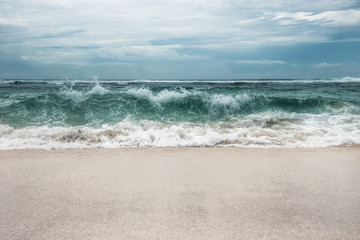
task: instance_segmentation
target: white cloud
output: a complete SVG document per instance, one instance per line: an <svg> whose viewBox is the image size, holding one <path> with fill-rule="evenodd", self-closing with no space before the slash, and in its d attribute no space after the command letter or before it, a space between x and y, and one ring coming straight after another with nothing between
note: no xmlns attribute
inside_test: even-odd
<svg viewBox="0 0 360 240"><path fill-rule="evenodd" d="M314 68L328 68L337 67L343 65L342 63L330 63L322 62L324 63L319 63L312 66Z"/></svg>
<svg viewBox="0 0 360 240"><path fill-rule="evenodd" d="M152 59L175 60L203 59L205 57L194 55L180 54L175 50L180 46L174 45L163 45L159 46L147 45L141 45L137 46L126 46L113 49L114 48L102 48L97 50L97 55L101 57L107 58L111 58L115 60L133 60Z"/></svg>
<svg viewBox="0 0 360 240"><path fill-rule="evenodd" d="M33 55L25 55L21 56L21 59L25 61L32 61L40 63L44 63L49 64L49 63L58 64L68 64L83 65L87 63L88 63L88 59L89 57L88 53L81 52L77 51L65 50L67 51L55 51L51 52L51 54L48 52L35 52L31 54Z"/></svg>
<svg viewBox="0 0 360 240"><path fill-rule="evenodd" d="M281 64L286 64L287 62L280 60L236 60L236 63L243 64L251 64L264 65Z"/></svg>
<svg viewBox="0 0 360 240"><path fill-rule="evenodd" d="M192 60L207 59L203 56L197 55L180 54L175 50L179 47L176 45L163 45L159 46L145 45L125 46L115 48L111 46L91 49L91 48L80 49L74 48L67 48L54 50L50 48L42 51L35 52L30 55L22 55L21 59L25 61L33 61L45 63L64 64L72 63L79 65L89 64L93 59L100 58L107 63L112 64L122 62L145 60L173 60L177 61L184 60Z"/></svg>
<svg viewBox="0 0 360 240"><path fill-rule="evenodd" d="M34 58L30 56L21 56L21 60L22 59L25 61L31 60Z"/></svg>
<svg viewBox="0 0 360 240"><path fill-rule="evenodd" d="M279 20L281 24L285 25L296 24L300 24L303 22L310 22L314 24L329 26L347 26L360 25L360 10L354 9L347 10L335 11L330 11L322 12L317 14L310 12L301 12L291 13L285 12L275 13L275 17L271 18L274 20Z"/></svg>
<svg viewBox="0 0 360 240"><path fill-rule="evenodd" d="M27 25L27 23L26 19L18 18L6 18L0 17L0 25L8 25L23 26Z"/></svg>
<svg viewBox="0 0 360 240"><path fill-rule="evenodd" d="M250 19L240 20L236 22L239 24L249 24L253 23L266 19L263 15L262 17L261 17Z"/></svg>
<svg viewBox="0 0 360 240"><path fill-rule="evenodd" d="M270 1L266 0L255 0L249 1L243 0L241 1L233 0L232 3L238 3L238 6L242 6L242 8L260 9L264 10L273 11L277 11L281 10L284 11L285 9L290 12L307 11L317 11L315 12L324 11L348 8L359 2L356 0L320 0L312 1L311 4L307 1L301 0L274 0Z"/></svg>

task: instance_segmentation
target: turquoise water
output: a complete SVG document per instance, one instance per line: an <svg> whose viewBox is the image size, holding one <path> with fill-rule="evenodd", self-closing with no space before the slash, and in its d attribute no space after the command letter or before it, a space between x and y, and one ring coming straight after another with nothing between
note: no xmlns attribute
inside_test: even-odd
<svg viewBox="0 0 360 240"><path fill-rule="evenodd" d="M301 147L351 145L360 143L360 79L352 78L341 79L297 80L131 80L0 80L0 149L37 148L56 148L127 147L148 146L152 147L165 146L219 146L268 147Z"/></svg>

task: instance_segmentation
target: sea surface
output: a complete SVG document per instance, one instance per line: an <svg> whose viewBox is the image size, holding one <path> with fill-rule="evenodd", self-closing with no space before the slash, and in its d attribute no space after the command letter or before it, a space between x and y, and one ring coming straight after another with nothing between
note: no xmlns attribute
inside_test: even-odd
<svg viewBox="0 0 360 240"><path fill-rule="evenodd" d="M348 146L360 144L360 78L347 77L339 79L293 80L128 80L18 80L0 79L0 149L53 149L86 148L157 147L198 146L277 147L311 147Z"/></svg>

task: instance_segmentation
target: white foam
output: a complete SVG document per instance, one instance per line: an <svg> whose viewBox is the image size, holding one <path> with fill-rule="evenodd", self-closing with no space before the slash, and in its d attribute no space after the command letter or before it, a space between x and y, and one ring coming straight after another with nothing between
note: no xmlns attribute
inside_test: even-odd
<svg viewBox="0 0 360 240"><path fill-rule="evenodd" d="M347 82L360 82L360 77L348 77L350 76L346 77L334 79L332 79L336 81Z"/></svg>
<svg viewBox="0 0 360 240"><path fill-rule="evenodd" d="M238 94L234 96L232 95L216 94L208 97L210 98L208 101L210 104L209 108L213 110L219 110L223 109L227 112L233 112L238 110L242 107L244 103L250 102L252 98L246 93L242 93L244 94Z"/></svg>
<svg viewBox="0 0 360 240"><path fill-rule="evenodd" d="M133 80L126 80L114 81L102 80L105 82L117 83L121 84L134 83L175 83L182 84L180 83L193 84L208 84L206 83L215 84L224 84L247 83L303 83L326 82L360 82L360 77L351 77L347 76L342 78L320 79L234 79L214 80L210 79L194 80L160 80L162 79L156 80L145 79Z"/></svg>
<svg viewBox="0 0 360 240"><path fill-rule="evenodd" d="M96 82L96 85L87 93L91 95L95 94L102 95L103 95L109 92L110 91L106 89L101 86L100 86L99 82Z"/></svg>
<svg viewBox="0 0 360 240"><path fill-rule="evenodd" d="M250 147L322 147L344 145L360 144L360 116L344 112L343 114L301 114L281 112L267 112L259 114L254 114L242 119L234 119L224 122L202 124L188 123L166 124L150 121L134 121L128 118L114 125L104 125L98 129L85 126L71 127L52 127L44 126L15 129L6 125L0 125L0 149L39 149L98 148L141 147L166 147L189 146L227 146Z"/></svg>
<svg viewBox="0 0 360 240"><path fill-rule="evenodd" d="M141 87L143 88L131 88L127 90L127 94L133 95L137 98L142 99L146 99L153 103L156 106L160 106L165 103L175 100L183 99L190 95L198 95L199 93L195 91L188 91L184 89L178 90L166 90L168 89L163 90L156 94L154 92L147 88Z"/></svg>
<svg viewBox="0 0 360 240"><path fill-rule="evenodd" d="M66 88L62 88L59 92L58 94L59 96L72 101L76 107L77 106L78 106L83 102L87 100L93 95L103 95L109 92L111 92L110 91L104 88L97 82L96 82L94 87L91 90L87 91L81 91L74 89L75 84L72 82L68 82Z"/></svg>
<svg viewBox="0 0 360 240"><path fill-rule="evenodd" d="M19 102L19 100L13 99L0 99L0 108L4 108L13 105L11 104L15 104Z"/></svg>
<svg viewBox="0 0 360 240"><path fill-rule="evenodd" d="M65 98L66 99L70 100L77 106L81 103L87 100L89 98L83 92L76 90L75 90L71 88L67 88L62 90L58 93L60 96Z"/></svg>

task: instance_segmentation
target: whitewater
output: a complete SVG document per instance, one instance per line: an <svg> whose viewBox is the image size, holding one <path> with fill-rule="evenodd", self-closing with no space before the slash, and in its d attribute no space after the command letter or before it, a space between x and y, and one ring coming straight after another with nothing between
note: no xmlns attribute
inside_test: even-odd
<svg viewBox="0 0 360 240"><path fill-rule="evenodd" d="M336 79L302 79L210 80L50 80L0 79L0 149L61 149L94 148L148 147L184 147L213 146L258 147L262 148L273 147L311 147L350 146L360 144L360 79L348 77Z"/></svg>

